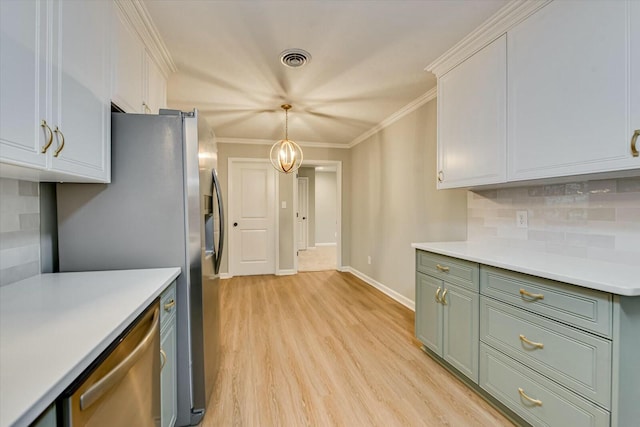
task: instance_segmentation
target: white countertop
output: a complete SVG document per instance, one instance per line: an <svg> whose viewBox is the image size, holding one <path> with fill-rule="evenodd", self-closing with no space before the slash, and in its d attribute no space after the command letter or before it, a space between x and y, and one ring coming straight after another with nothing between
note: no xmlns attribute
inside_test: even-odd
<svg viewBox="0 0 640 427"><path fill-rule="evenodd" d="M559 255L540 252L528 251L512 248L506 245L488 244L472 241L462 241L458 242L441 242L413 243L411 247L432 252L519 272L620 295L629 296L640 296L640 264L635 266Z"/></svg>
<svg viewBox="0 0 640 427"><path fill-rule="evenodd" d="M126 328L180 274L180 268L46 274L37 276L5 286L0 287L0 427L28 425L70 385L72 381L88 367Z"/></svg>

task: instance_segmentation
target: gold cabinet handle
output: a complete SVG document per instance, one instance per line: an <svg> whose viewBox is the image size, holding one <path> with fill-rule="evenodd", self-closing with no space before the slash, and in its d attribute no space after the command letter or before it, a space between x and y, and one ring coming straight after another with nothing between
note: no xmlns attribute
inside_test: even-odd
<svg viewBox="0 0 640 427"><path fill-rule="evenodd" d="M176 304L174 299L171 299L170 301L164 304L164 310L168 312L172 309L175 305Z"/></svg>
<svg viewBox="0 0 640 427"><path fill-rule="evenodd" d="M442 183L443 181L443 171L439 171L437 176L438 182Z"/></svg>
<svg viewBox="0 0 640 427"><path fill-rule="evenodd" d="M631 140L631 148L632 156L635 157L639 157L639 152L636 146L637 140L640 135L640 129L636 129L634 133Z"/></svg>
<svg viewBox="0 0 640 427"><path fill-rule="evenodd" d="M58 146L54 152L54 157L58 157L63 148L64 148L65 142L64 134L58 129L57 125L54 131L56 134L60 136L60 142Z"/></svg>
<svg viewBox="0 0 640 427"><path fill-rule="evenodd" d="M544 295L542 294L534 294L529 292L524 289L520 289L519 292L522 296L525 296L534 299L540 299L540 300L544 299Z"/></svg>
<svg viewBox="0 0 640 427"><path fill-rule="evenodd" d="M439 265L441 264L436 264L436 268L442 272L449 272L450 268L445 266Z"/></svg>
<svg viewBox="0 0 640 427"><path fill-rule="evenodd" d="M520 334L519 337L520 340L525 343L532 346L537 348L542 349L544 348L544 344L542 343L534 342L527 339L525 335Z"/></svg>
<svg viewBox="0 0 640 427"><path fill-rule="evenodd" d="M435 300L439 303L441 303L440 295L441 289L442 291L441 287L438 287L436 291L435 298Z"/></svg>
<svg viewBox="0 0 640 427"><path fill-rule="evenodd" d="M161 364L161 370L163 369L165 365L167 360L167 356L165 351L162 349L160 349L161 359L162 357Z"/></svg>
<svg viewBox="0 0 640 427"><path fill-rule="evenodd" d="M519 391L520 396L537 406L542 406L542 401L537 399L534 399L530 397L527 395L526 394L522 388L518 388L518 393Z"/></svg>
<svg viewBox="0 0 640 427"><path fill-rule="evenodd" d="M53 133L51 129L46 122L46 120L42 120L41 123L41 127L45 128L48 132L49 136L46 143L41 149L41 153L46 153L46 152L51 145L53 141Z"/></svg>
<svg viewBox="0 0 640 427"><path fill-rule="evenodd" d="M448 289L444 289L444 290L441 297L441 302L443 305L447 305L446 299L446 295L448 291Z"/></svg>

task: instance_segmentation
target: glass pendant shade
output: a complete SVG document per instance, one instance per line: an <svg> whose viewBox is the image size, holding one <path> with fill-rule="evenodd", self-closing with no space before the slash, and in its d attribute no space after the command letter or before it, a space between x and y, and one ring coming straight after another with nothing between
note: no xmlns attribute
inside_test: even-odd
<svg viewBox="0 0 640 427"><path fill-rule="evenodd" d="M303 158L303 153L301 147L293 141L288 139L288 110L292 107L288 103L281 106L285 111L285 139L279 140L271 147L270 154L270 160L274 168L280 172L286 174L294 172L301 166Z"/></svg>

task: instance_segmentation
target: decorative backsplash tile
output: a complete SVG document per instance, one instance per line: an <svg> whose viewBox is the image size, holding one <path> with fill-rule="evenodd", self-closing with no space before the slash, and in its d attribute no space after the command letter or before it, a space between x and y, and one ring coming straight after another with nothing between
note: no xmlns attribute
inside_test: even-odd
<svg viewBox="0 0 640 427"><path fill-rule="evenodd" d="M640 260L640 177L588 181L578 181L571 183L468 192L468 240L508 242L512 247L593 259L598 259L636 265ZM517 228L516 223L516 211L528 211L528 228Z"/></svg>
<svg viewBox="0 0 640 427"><path fill-rule="evenodd" d="M38 183L0 178L0 286L30 277L40 273L40 222L39 187Z"/></svg>

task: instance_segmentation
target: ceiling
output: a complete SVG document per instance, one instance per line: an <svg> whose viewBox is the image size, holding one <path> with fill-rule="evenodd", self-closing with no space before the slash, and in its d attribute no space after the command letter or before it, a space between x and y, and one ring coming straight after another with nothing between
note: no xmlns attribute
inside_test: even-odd
<svg viewBox="0 0 640 427"><path fill-rule="evenodd" d="M145 4L178 69L168 80L168 107L186 110L197 108L210 124L219 140L250 140L269 142L284 138L284 111L279 108L284 102L294 105L289 114L289 137L304 146L318 143L336 146L347 146L390 116L435 87L435 77L423 69L502 7L508 0L312 0L286 1L256 0L211 1L203 0L146 0ZM307 50L313 58L301 68L287 68L280 63L280 53L289 47Z"/></svg>

